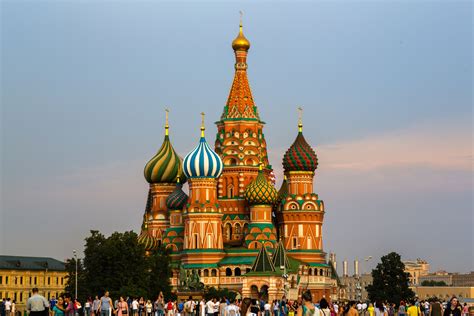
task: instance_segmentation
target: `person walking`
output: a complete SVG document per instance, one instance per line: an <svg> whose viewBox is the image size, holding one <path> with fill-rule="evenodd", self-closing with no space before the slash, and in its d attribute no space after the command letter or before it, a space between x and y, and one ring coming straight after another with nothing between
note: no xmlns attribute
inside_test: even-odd
<svg viewBox="0 0 474 316"><path fill-rule="evenodd" d="M65 316L64 298L60 296L59 296L55 305L52 309L54 316Z"/></svg>
<svg viewBox="0 0 474 316"><path fill-rule="evenodd" d="M152 316L152 312L153 306L151 302L151 300L147 300L146 304L145 305L146 316Z"/></svg>
<svg viewBox="0 0 474 316"><path fill-rule="evenodd" d="M109 292L107 291L105 291L104 295L101 297L98 306L98 311L100 314L100 316L109 316L113 308L113 304L111 299L109 296Z"/></svg>
<svg viewBox="0 0 474 316"><path fill-rule="evenodd" d="M49 302L42 296L38 294L38 287L37 289L36 287L32 289L32 294L33 294L27 301L26 308L30 315L31 316L44 316L48 310L49 306Z"/></svg>
<svg viewBox="0 0 474 316"><path fill-rule="evenodd" d="M164 293L160 292L157 298L154 303L154 307L156 315L157 316L164 316L164 301L163 294Z"/></svg>
<svg viewBox="0 0 474 316"><path fill-rule="evenodd" d="M327 301L325 298L322 298L319 303L319 316L330 316L331 313L328 302Z"/></svg>
<svg viewBox="0 0 474 316"><path fill-rule="evenodd" d="M192 296L189 296L187 301L184 304L184 316L194 316L195 304L194 300L193 300Z"/></svg>
<svg viewBox="0 0 474 316"><path fill-rule="evenodd" d="M99 300L98 296L95 296L95 298L92 304L92 316L98 316L98 312L99 304L100 300Z"/></svg>
<svg viewBox="0 0 474 316"><path fill-rule="evenodd" d="M398 310L398 316L405 316L406 314L406 305L405 301L402 300L400 303Z"/></svg>
<svg viewBox="0 0 474 316"><path fill-rule="evenodd" d="M310 291L305 291L302 296L302 304L298 307L297 312L297 316L310 316L317 315L320 313L317 313L316 307L312 302L312 296Z"/></svg>
<svg viewBox="0 0 474 316"><path fill-rule="evenodd" d="M464 305L462 311L462 316L468 316L469 314L469 307L466 302L465 304L464 302Z"/></svg>
<svg viewBox="0 0 474 316"><path fill-rule="evenodd" d="M129 309L128 305L123 296L120 296L118 301L117 306L116 312L117 316L125 316L129 314Z"/></svg>
<svg viewBox="0 0 474 316"><path fill-rule="evenodd" d="M237 316L239 313L239 307L235 304L235 300L234 299L230 299L230 304L226 306L225 311L225 316Z"/></svg>
<svg viewBox="0 0 474 316"><path fill-rule="evenodd" d="M381 301L377 301L375 305L375 307L374 312L375 316L388 316L388 314L382 302Z"/></svg>
<svg viewBox="0 0 474 316"><path fill-rule="evenodd" d="M444 312L444 316L461 316L461 312L462 312L459 302L456 296L453 296L449 302L448 306L447 307Z"/></svg>
<svg viewBox="0 0 474 316"><path fill-rule="evenodd" d="M5 309L5 315L7 316L11 316L11 299L9 298L7 298L4 305Z"/></svg>

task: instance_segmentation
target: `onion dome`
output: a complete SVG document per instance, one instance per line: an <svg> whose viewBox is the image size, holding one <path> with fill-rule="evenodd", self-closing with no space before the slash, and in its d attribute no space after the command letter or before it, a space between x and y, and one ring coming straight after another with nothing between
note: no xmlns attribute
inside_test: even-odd
<svg viewBox="0 0 474 316"><path fill-rule="evenodd" d="M311 146L307 143L302 132L302 128L301 117L298 125L299 129L298 134L294 142L286 152L283 158L283 166L285 172L294 171L315 171L318 164L318 160L315 152Z"/></svg>
<svg viewBox="0 0 474 316"><path fill-rule="evenodd" d="M247 187L244 193L244 196L250 205L273 205L277 201L278 195L276 190L266 179L260 166L259 172L255 180L250 183Z"/></svg>
<svg viewBox="0 0 474 316"><path fill-rule="evenodd" d="M204 131L205 130L204 123L204 113L202 113L202 117L201 136L200 141L197 147L188 154L184 159L184 174L189 178L217 178L221 175L223 168L223 164L221 159L215 151L211 149L205 138Z"/></svg>
<svg viewBox="0 0 474 316"><path fill-rule="evenodd" d="M153 251L158 249L158 243L157 239L149 234L147 228L143 229L145 230L142 230L138 238L138 243L144 246L145 250L148 251Z"/></svg>
<svg viewBox="0 0 474 316"><path fill-rule="evenodd" d="M163 144L156 154L146 165L144 169L144 175L147 182L151 184L160 183L173 183L177 182L177 178L185 179L182 169L182 160L173 148L169 139L168 110L166 116L165 135Z"/></svg>
<svg viewBox="0 0 474 316"><path fill-rule="evenodd" d="M186 205L188 200L188 196L182 189L182 185L179 181L178 177L178 182L173 192L167 197L166 201L166 205L169 210L182 210Z"/></svg>
<svg viewBox="0 0 474 316"><path fill-rule="evenodd" d="M242 23L241 21L239 28L239 32L238 36L234 39L232 43L232 47L234 51L248 51L250 47L250 43L246 37L244 36L242 27Z"/></svg>

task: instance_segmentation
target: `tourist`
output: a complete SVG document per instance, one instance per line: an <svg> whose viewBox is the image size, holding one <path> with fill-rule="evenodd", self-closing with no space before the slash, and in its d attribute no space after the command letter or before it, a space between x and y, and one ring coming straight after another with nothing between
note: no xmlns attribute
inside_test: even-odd
<svg viewBox="0 0 474 316"><path fill-rule="evenodd" d="M375 311L374 311L375 309L372 303L368 303L370 304L368 305L367 310L369 314L369 316L374 316Z"/></svg>
<svg viewBox="0 0 474 316"><path fill-rule="evenodd" d="M216 299L210 299L210 300L206 302L206 315L209 316L214 316L214 300Z"/></svg>
<svg viewBox="0 0 474 316"><path fill-rule="evenodd" d="M92 304L92 298L90 297L88 297L84 305L84 316L91 316Z"/></svg>
<svg viewBox="0 0 474 316"><path fill-rule="evenodd" d="M58 297L57 303L54 304L56 305L52 308L52 312L54 316L64 316L65 314L64 300L62 296Z"/></svg>
<svg viewBox="0 0 474 316"><path fill-rule="evenodd" d="M113 306L111 298L109 296L109 292L107 291L105 291L104 295L101 297L98 305L98 309L97 309L100 314L100 316L110 316Z"/></svg>
<svg viewBox="0 0 474 316"><path fill-rule="evenodd" d="M298 307L297 312L297 316L309 316L318 315L315 305L312 302L312 296L310 291L308 290L303 293L302 298L302 304Z"/></svg>
<svg viewBox="0 0 474 316"><path fill-rule="evenodd" d="M462 311L458 300L456 296L453 296L449 302L447 307L444 312L444 316L461 316Z"/></svg>
<svg viewBox="0 0 474 316"><path fill-rule="evenodd" d="M5 304L6 300L4 297L0 302L0 316L5 316Z"/></svg>
<svg viewBox="0 0 474 316"><path fill-rule="evenodd" d="M402 300L400 303L398 310L398 316L405 316L406 314L406 305L405 301Z"/></svg>
<svg viewBox="0 0 474 316"><path fill-rule="evenodd" d="M227 299L224 297L223 297L220 302L219 307L219 316L224 316L225 314L225 308L226 308L228 304L227 303Z"/></svg>
<svg viewBox="0 0 474 316"><path fill-rule="evenodd" d="M38 294L38 288L33 288L32 290L32 294L33 294L27 301L26 308L30 315L31 316L44 316L45 312L49 307L49 302L42 296Z"/></svg>
<svg viewBox="0 0 474 316"><path fill-rule="evenodd" d="M139 304L137 299L135 297L132 301L131 305L132 311L132 316L138 316L138 312Z"/></svg>
<svg viewBox="0 0 474 316"><path fill-rule="evenodd" d="M267 316L271 316L270 313L271 315L271 311L272 305L267 301L264 305L264 315Z"/></svg>
<svg viewBox="0 0 474 316"><path fill-rule="evenodd" d="M169 300L168 298L168 301L166 305L166 315L169 316L174 316L174 313L175 305L170 298Z"/></svg>
<svg viewBox="0 0 474 316"><path fill-rule="evenodd" d="M80 302L76 299L74 299L74 303L75 313L74 315L78 316L79 314L80 309L81 311L82 306Z"/></svg>
<svg viewBox="0 0 474 316"><path fill-rule="evenodd" d="M147 301L145 305L146 316L152 316L153 304L152 305L151 300L147 300Z"/></svg>
<svg viewBox="0 0 474 316"><path fill-rule="evenodd" d="M257 316L252 314L250 310L250 306L252 305L252 300L249 298L244 298L241 303L240 306L240 315L243 316Z"/></svg>
<svg viewBox="0 0 474 316"><path fill-rule="evenodd" d="M138 310L138 315L140 316L144 316L145 305L145 301L143 297L140 297L139 302L138 300L139 305Z"/></svg>
<svg viewBox="0 0 474 316"><path fill-rule="evenodd" d="M189 296L187 301L185 302L184 306L184 310L185 316L194 316L194 313L196 304L192 297L193 296Z"/></svg>
<svg viewBox="0 0 474 316"><path fill-rule="evenodd" d="M4 303L5 310L5 314L6 316L10 316L11 312L11 299L9 298L7 298L5 304Z"/></svg>
<svg viewBox="0 0 474 316"><path fill-rule="evenodd" d="M356 302L354 301L349 301L344 310L343 315L344 316L358 316L358 312L356 308Z"/></svg>
<svg viewBox="0 0 474 316"><path fill-rule="evenodd" d="M279 316L280 312L280 306L278 300L273 300L272 304L273 312L273 316Z"/></svg>
<svg viewBox="0 0 474 316"><path fill-rule="evenodd" d="M319 306L319 316L330 316L331 312L327 301L324 297L320 299ZM316 310L316 315L318 316L318 310Z"/></svg>
<svg viewBox="0 0 474 316"><path fill-rule="evenodd" d="M374 312L375 316L388 316L387 312L383 304L380 300L378 300L375 305L375 307Z"/></svg>
<svg viewBox="0 0 474 316"><path fill-rule="evenodd" d="M120 296L117 305L117 309L116 307L115 313L118 315L116 316L121 316L128 315L129 313L129 309L128 305L123 296Z"/></svg>
<svg viewBox="0 0 474 316"><path fill-rule="evenodd" d="M92 316L98 316L98 309L100 300L99 299L97 295L96 294L94 301L93 300L91 309L92 313Z"/></svg>
<svg viewBox="0 0 474 316"><path fill-rule="evenodd" d="M199 304L200 308L200 316L207 316L206 313L206 306L207 306L206 302L204 298L202 298Z"/></svg>
<svg viewBox="0 0 474 316"><path fill-rule="evenodd" d="M65 316L75 316L76 312L76 311L75 305L71 298L71 296L70 294L66 294L65 297L65 302L66 306L65 311Z"/></svg>
<svg viewBox="0 0 474 316"><path fill-rule="evenodd" d="M418 306L416 305L416 301L413 300L408 308L406 312L408 316L418 316L420 315L420 311Z"/></svg>
<svg viewBox="0 0 474 316"><path fill-rule="evenodd" d="M224 316L235 316L239 315L239 307L235 304L235 300L234 299L230 299L229 303L231 303L225 307L225 309Z"/></svg>
<svg viewBox="0 0 474 316"><path fill-rule="evenodd" d="M464 305L462 311L462 316L468 316L469 314L469 307L466 302L465 304L464 302Z"/></svg>
<svg viewBox="0 0 474 316"><path fill-rule="evenodd" d="M437 297L433 297L435 298L432 298L429 309L430 316L442 316L443 314L443 309L442 305Z"/></svg>
<svg viewBox="0 0 474 316"><path fill-rule="evenodd" d="M12 300L11 309L11 315L13 316L17 316L15 315L16 313L16 300Z"/></svg>
<svg viewBox="0 0 474 316"><path fill-rule="evenodd" d="M156 312L156 316L164 316L164 297L162 292L160 290L160 292L154 304L155 312Z"/></svg>

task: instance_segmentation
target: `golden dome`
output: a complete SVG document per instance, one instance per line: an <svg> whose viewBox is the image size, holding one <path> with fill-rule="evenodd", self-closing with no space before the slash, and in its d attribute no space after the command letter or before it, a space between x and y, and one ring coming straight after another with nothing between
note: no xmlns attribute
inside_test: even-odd
<svg viewBox="0 0 474 316"><path fill-rule="evenodd" d="M248 50L250 47L250 43L246 37L244 36L242 28L242 24L240 24L238 36L234 39L232 43L232 47L234 50L235 51L248 51Z"/></svg>

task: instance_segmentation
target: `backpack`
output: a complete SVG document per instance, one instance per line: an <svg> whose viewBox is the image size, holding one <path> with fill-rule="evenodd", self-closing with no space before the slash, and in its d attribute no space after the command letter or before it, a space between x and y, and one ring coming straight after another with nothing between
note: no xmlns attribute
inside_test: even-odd
<svg viewBox="0 0 474 316"><path fill-rule="evenodd" d="M183 303L179 303L178 306L178 311L181 312L182 312L184 305Z"/></svg>
<svg viewBox="0 0 474 316"><path fill-rule="evenodd" d="M173 308L173 303L172 302L168 302L167 307L168 310L172 310Z"/></svg>

